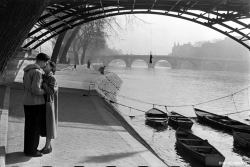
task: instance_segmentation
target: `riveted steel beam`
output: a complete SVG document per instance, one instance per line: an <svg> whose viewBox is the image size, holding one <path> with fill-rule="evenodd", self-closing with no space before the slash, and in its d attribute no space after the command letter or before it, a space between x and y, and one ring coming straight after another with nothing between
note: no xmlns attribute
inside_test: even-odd
<svg viewBox="0 0 250 167"><path fill-rule="evenodd" d="M167 13L173 10L174 8L175 10L175 7L183 0L178 0L167 12Z"/></svg>
<svg viewBox="0 0 250 167"><path fill-rule="evenodd" d="M188 20L206 26L224 34L235 40L245 46L249 48L249 44L243 42L250 40L249 33L242 32L245 30L250 30L250 26L239 19L250 18L250 0L212 0L157 0L135 0L73 0L51 0L51 4L48 8L44 15L42 15L38 21L41 27L36 27L29 33L28 37L34 38L27 44L24 47L30 46L39 39L40 41L36 46L50 38L57 35L65 30L65 25L68 25L67 29L71 28L82 23L100 18L124 14L135 14L140 13L139 10L146 14L155 14L172 16ZM228 20L240 26L238 27L227 24ZM214 26L219 25L227 30L220 29ZM237 38L231 34L238 34ZM42 34L37 35L39 31Z"/></svg>
<svg viewBox="0 0 250 167"><path fill-rule="evenodd" d="M120 4L120 0L117 0L117 4L118 14L119 12Z"/></svg>
<svg viewBox="0 0 250 167"><path fill-rule="evenodd" d="M102 9L104 16L105 14L105 12L104 7L102 1L103 0L100 0L100 5Z"/></svg>
<svg viewBox="0 0 250 167"><path fill-rule="evenodd" d="M132 8L131 11L133 11L135 7L136 1L137 0L133 0Z"/></svg>
<svg viewBox="0 0 250 167"><path fill-rule="evenodd" d="M71 18L69 21L64 21L64 23L62 24L57 25L57 23L60 23L60 20L56 19L55 19L48 23L44 23L38 28L29 33L28 37L29 36L31 36L35 34L43 29L45 28L43 27L49 27L54 24L56 24L56 26L52 28L50 28L50 31L48 31L44 32L45 35L49 33L53 30L53 31L56 30L56 29L61 27L66 24L70 24L71 22L79 20L77 19L83 17L88 17L83 14L80 13L82 12L77 11L76 13L72 13L64 16L60 18L64 20ZM96 10L100 8L101 7L92 7L87 10L87 11ZM36 41L34 40L31 41L24 46L25 47L27 47ZM38 37L37 35L37 39L39 39L43 37L43 35L39 35ZM77 16L78 17L73 17L73 16Z"/></svg>
<svg viewBox="0 0 250 167"><path fill-rule="evenodd" d="M72 28L72 26L66 22L58 16L55 15L49 12L51 16L55 17L57 19L63 23L70 28Z"/></svg>
<svg viewBox="0 0 250 167"><path fill-rule="evenodd" d="M150 12L150 14L164 15L169 16L180 18L194 22L200 24L204 26L206 26L219 32L229 37L238 42L249 49L250 49L250 46L245 43L242 41L241 41L235 37L231 35L226 32L215 27L209 27L206 23L195 20L193 20L193 19L178 15L178 12L175 13L177 14L170 13L172 14L168 13L156 12ZM77 26L82 24L88 22L98 19L105 18L105 16L101 15L102 16L97 16L89 19L83 20L75 24L74 26ZM108 11L106 17L107 17L119 15L130 14L132 13L127 10L128 9L123 9L122 11L121 9L119 13L115 13L111 12L109 15ZM134 11L133 15L134 14L149 14L148 11ZM37 47L48 40L55 36L55 34L47 39L41 42L33 48ZM67 27L59 32L60 33L67 30Z"/></svg>
<svg viewBox="0 0 250 167"><path fill-rule="evenodd" d="M157 2L157 0L154 0L150 9L151 11L153 9Z"/></svg>
<svg viewBox="0 0 250 167"><path fill-rule="evenodd" d="M35 43L35 39L40 39L44 37L46 35L52 32L52 31L56 31L61 29L61 28L65 26L65 24L69 24L73 26L70 28L73 28L74 27L72 23L79 21L77 20L85 19L89 17L91 17L95 15L99 15L103 13L103 11L98 10L94 13L88 13L84 15L81 15L77 17L74 17L68 21L64 21L66 22L61 24L54 26L56 27L51 28L51 30L49 31L47 31L43 33L38 36L36 36L36 38L25 45L24 48L28 47L32 44ZM110 11L115 11L118 9L110 9L109 11L112 10ZM58 35L58 33L54 33L57 35Z"/></svg>

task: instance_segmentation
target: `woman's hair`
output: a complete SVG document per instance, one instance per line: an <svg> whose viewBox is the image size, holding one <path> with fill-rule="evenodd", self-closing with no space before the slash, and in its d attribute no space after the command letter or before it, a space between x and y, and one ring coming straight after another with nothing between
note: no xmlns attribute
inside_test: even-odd
<svg viewBox="0 0 250 167"><path fill-rule="evenodd" d="M51 70L54 75L56 71L56 64L54 62L50 61L48 62L50 66L52 69Z"/></svg>

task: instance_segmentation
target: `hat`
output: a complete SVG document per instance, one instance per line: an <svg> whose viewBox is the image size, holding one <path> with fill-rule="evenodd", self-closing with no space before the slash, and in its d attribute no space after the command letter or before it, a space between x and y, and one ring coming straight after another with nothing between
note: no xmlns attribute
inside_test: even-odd
<svg viewBox="0 0 250 167"><path fill-rule="evenodd" d="M43 53L39 53L36 57L36 60L41 61L46 61L50 60L50 58L47 54Z"/></svg>

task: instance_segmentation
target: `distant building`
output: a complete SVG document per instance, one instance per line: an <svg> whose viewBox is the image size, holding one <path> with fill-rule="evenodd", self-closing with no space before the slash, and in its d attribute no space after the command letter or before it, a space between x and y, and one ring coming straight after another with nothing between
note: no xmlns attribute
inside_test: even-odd
<svg viewBox="0 0 250 167"><path fill-rule="evenodd" d="M175 43L172 49L172 54L173 56L184 57L188 57L200 59L213 60L217 59L222 60L215 63L210 61L204 62L199 66L200 69L209 70L224 70L229 71L227 70L244 72L249 71L250 63L250 57L249 50L247 49L243 46L233 40L229 38L225 38L224 40L219 40L212 42L207 41L203 42L199 42L198 44L193 44L189 43L180 45ZM196 67L191 63L186 62L179 68L197 69L198 67L197 65ZM234 62L235 60L235 64L231 63L225 64L227 60ZM201 68L200 68L201 65L203 67Z"/></svg>

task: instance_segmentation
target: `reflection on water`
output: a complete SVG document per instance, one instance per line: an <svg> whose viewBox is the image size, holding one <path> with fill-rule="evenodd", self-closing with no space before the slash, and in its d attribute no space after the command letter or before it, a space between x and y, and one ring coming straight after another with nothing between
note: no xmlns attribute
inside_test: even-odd
<svg viewBox="0 0 250 167"><path fill-rule="evenodd" d="M248 149L246 148L241 148L237 145L234 143L233 152L234 152L242 156L244 160L248 161L250 164L250 153Z"/></svg>
<svg viewBox="0 0 250 167"><path fill-rule="evenodd" d="M192 106L184 107L168 107L171 105L195 104L227 95L248 86L250 82L249 78L249 74L241 73L218 72L210 71L175 70L164 68L149 69L145 68L134 68L130 69L109 67L109 70L118 74L123 80L123 84L119 93L121 95L148 102L167 105L169 111L175 111L187 116L194 117L195 115ZM141 135L169 165L184 166L202 166L196 163L192 158L182 154L181 150L176 149L175 130L170 126L161 130L155 129L149 126L145 125L144 113L119 106L119 108L127 117L129 112L132 112L135 117L132 119L132 123L136 130L140 132ZM202 138L206 139L226 157L223 167L238 166L250 167L250 155L237 148L233 144L233 139L232 135L199 123L193 118L194 124L192 128L192 132ZM238 111L249 108L248 92L247 90L234 95L234 97L230 96L217 101L197 106L196 107L220 114ZM118 96L118 102L146 111L153 106L149 104L145 104L135 100ZM249 124L250 114L249 112L244 112L239 114L231 115L229 116L233 118ZM166 111L164 107L157 107L162 110Z"/></svg>
<svg viewBox="0 0 250 167"><path fill-rule="evenodd" d="M167 123L166 125L156 125L149 122L145 121L145 126L147 126L153 129L154 130L156 131L154 132L161 132L165 131L168 127Z"/></svg>

